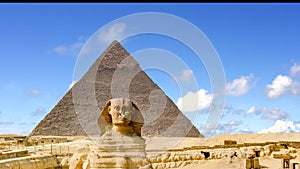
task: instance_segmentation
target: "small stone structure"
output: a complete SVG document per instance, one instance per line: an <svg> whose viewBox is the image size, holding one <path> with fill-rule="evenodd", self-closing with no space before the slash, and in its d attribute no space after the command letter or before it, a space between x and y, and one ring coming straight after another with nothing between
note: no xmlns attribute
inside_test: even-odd
<svg viewBox="0 0 300 169"><path fill-rule="evenodd" d="M299 167L299 163L293 163L292 165L292 169L298 169Z"/></svg>
<svg viewBox="0 0 300 169"><path fill-rule="evenodd" d="M259 158L257 157L252 156L252 157L246 159L246 169L260 169Z"/></svg>
<svg viewBox="0 0 300 169"><path fill-rule="evenodd" d="M295 165L292 166L290 162L292 158L293 159L297 157L293 156L289 155L291 154L285 153L287 154L273 154L273 157L276 159L282 159L281 166L282 164L282 169L290 169L291 166L294 168L297 166Z"/></svg>
<svg viewBox="0 0 300 169"><path fill-rule="evenodd" d="M290 159L283 159L282 166L283 169L290 169Z"/></svg>
<svg viewBox="0 0 300 169"><path fill-rule="evenodd" d="M224 145L236 145L237 143L237 141L235 140L224 140Z"/></svg>
<svg viewBox="0 0 300 169"><path fill-rule="evenodd" d="M40 145L49 144L62 143L70 141L65 137L55 136L33 136L26 139L26 144L29 145Z"/></svg>

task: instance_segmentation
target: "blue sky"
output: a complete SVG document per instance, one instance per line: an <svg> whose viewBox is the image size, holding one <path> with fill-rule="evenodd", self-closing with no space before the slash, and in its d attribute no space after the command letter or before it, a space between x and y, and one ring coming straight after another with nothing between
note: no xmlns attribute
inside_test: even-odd
<svg viewBox="0 0 300 169"><path fill-rule="evenodd" d="M219 126L213 134L228 133L247 133L300 131L299 105L300 85L300 4L280 4L0 4L0 44L1 48L0 53L1 60L0 65L0 133L7 133L28 134L37 124L56 104L69 88L73 80L73 74L79 53L86 41L99 29L110 22L127 15L142 12L159 12L171 14L184 19L193 24L204 33L211 42L216 50L222 63L226 77L226 89L227 94L224 112ZM208 115L209 104L212 97L210 78L202 62L196 61L193 53L187 47L173 39L162 36L145 34L122 41L122 45L132 54L144 49L157 48L171 52L178 56L191 69L178 69L177 75L173 77L161 71L153 69L145 70L148 74L165 92L176 104L180 98L184 101L188 101L187 106L191 109L182 109L185 115L191 119L197 128L204 133L203 126ZM189 87L190 79L196 79L198 85L196 89L180 91L180 87L175 80ZM198 96L207 102L195 109L191 102L198 91ZM124 33L126 27L121 30L119 25L114 33ZM171 61L168 67L177 67ZM191 92L188 98L187 93Z"/></svg>

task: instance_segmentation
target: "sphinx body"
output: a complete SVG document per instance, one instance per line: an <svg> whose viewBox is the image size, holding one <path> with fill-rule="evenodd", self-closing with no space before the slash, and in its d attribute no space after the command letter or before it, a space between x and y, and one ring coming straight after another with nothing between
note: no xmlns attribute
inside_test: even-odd
<svg viewBox="0 0 300 169"><path fill-rule="evenodd" d="M116 169L114 168L123 169L152 169L150 161L146 158L145 147L145 142L141 135L141 128L143 124L143 117L141 113L135 104L131 100L122 98L116 98L108 101L105 106L101 113L98 122L101 130L105 132L97 139L95 143L89 146L89 153L82 153L74 154L72 158L71 157L70 169Z"/></svg>

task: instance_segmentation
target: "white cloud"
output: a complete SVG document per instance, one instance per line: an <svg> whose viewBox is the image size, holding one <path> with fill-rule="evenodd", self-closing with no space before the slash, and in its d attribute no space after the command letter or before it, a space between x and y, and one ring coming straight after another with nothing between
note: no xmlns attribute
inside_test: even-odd
<svg viewBox="0 0 300 169"><path fill-rule="evenodd" d="M251 87L250 88L250 83L254 76L252 74L248 76L241 76L240 78L236 79L233 80L233 81L226 84L226 93L230 96L240 96L245 94L249 91Z"/></svg>
<svg viewBox="0 0 300 169"><path fill-rule="evenodd" d="M174 78L178 81L183 81L183 82L192 80L193 78L193 74L192 70L188 69L184 69L186 70L183 70L180 76Z"/></svg>
<svg viewBox="0 0 300 169"><path fill-rule="evenodd" d="M236 133L238 129L238 126L242 125L243 123L242 121L232 120L230 121L226 122L228 123L223 123L218 125L217 128L212 128L208 130L207 129L202 131L203 133L203 131L207 132L209 132L207 131L212 132L213 130L214 134L215 135L227 133Z"/></svg>
<svg viewBox="0 0 300 169"><path fill-rule="evenodd" d="M249 129L250 128L247 128L239 130L239 133L247 134L251 134L255 132Z"/></svg>
<svg viewBox="0 0 300 169"><path fill-rule="evenodd" d="M300 65L296 63L294 63L294 64L290 69L290 75L293 76L300 76Z"/></svg>
<svg viewBox="0 0 300 169"><path fill-rule="evenodd" d="M256 112L256 106L252 106L246 113L247 114L252 114Z"/></svg>
<svg viewBox="0 0 300 169"><path fill-rule="evenodd" d="M69 85L69 89L70 89L78 82L76 81L71 81L73 82Z"/></svg>
<svg viewBox="0 0 300 169"><path fill-rule="evenodd" d="M41 95L41 91L37 89L32 89L27 92L30 96L36 97Z"/></svg>
<svg viewBox="0 0 300 169"><path fill-rule="evenodd" d="M52 49L52 53L53 52L60 55L77 55L82 47L83 47L85 40L86 39L82 36L80 36L77 40L77 41L71 44L67 45L62 45L56 46L56 47Z"/></svg>
<svg viewBox="0 0 300 169"><path fill-rule="evenodd" d="M32 111L32 116L36 116L43 115L46 113L45 109L42 107L37 108L33 113Z"/></svg>
<svg viewBox="0 0 300 169"><path fill-rule="evenodd" d="M213 96L212 94L207 94L208 91L203 89L200 89L200 90L194 93L192 92L188 92L184 97L180 97L177 102L177 107L183 112L193 112L201 110L206 109L210 106L212 102Z"/></svg>
<svg viewBox="0 0 300 169"><path fill-rule="evenodd" d="M299 95L300 93L300 83L298 82L293 82L292 86L290 90L290 94L295 95Z"/></svg>
<svg viewBox="0 0 300 169"><path fill-rule="evenodd" d="M232 105L227 103L224 104L224 109L230 110L233 109Z"/></svg>
<svg viewBox="0 0 300 169"><path fill-rule="evenodd" d="M230 121L225 125L230 126L237 126L243 123L241 122L243 121L232 120Z"/></svg>
<svg viewBox="0 0 300 169"><path fill-rule="evenodd" d="M75 54L79 52L79 48L80 50L81 48L82 47L84 43L82 42L76 42L70 45L60 45L54 48L53 51L55 53L62 55L71 54Z"/></svg>
<svg viewBox="0 0 300 169"><path fill-rule="evenodd" d="M277 120L274 125L270 127L267 129L263 129L258 133L272 133L285 132L283 133L292 132L300 132L300 124L295 123L291 121L285 120Z"/></svg>
<svg viewBox="0 0 300 169"><path fill-rule="evenodd" d="M0 121L0 125L13 125L14 123L15 122L7 121Z"/></svg>
<svg viewBox="0 0 300 169"><path fill-rule="evenodd" d="M31 123L25 122L19 122L21 123L17 123L17 125L27 126L30 125L28 126L32 126L36 125L36 122L29 122Z"/></svg>
<svg viewBox="0 0 300 169"><path fill-rule="evenodd" d="M100 32L99 31L98 37L97 37L100 42L104 44L108 44L115 40L120 41L123 36L124 36L126 27L126 24L122 22L116 22L106 29L105 29Z"/></svg>
<svg viewBox="0 0 300 169"><path fill-rule="evenodd" d="M229 113L232 112L232 110L234 110L234 109L231 104L228 104L228 103L224 103L224 106L222 108L223 108L223 113ZM213 105L213 106L215 106ZM213 108L215 108L213 107Z"/></svg>
<svg viewBox="0 0 300 169"><path fill-rule="evenodd" d="M236 114L242 114L246 112L242 109L236 108L231 105L232 104L225 103L223 109L223 113L229 114L229 113L234 114L238 115Z"/></svg>
<svg viewBox="0 0 300 169"><path fill-rule="evenodd" d="M208 123L204 125L203 124L199 126L202 126L200 127L201 129L200 133L206 137L209 137L215 134L216 132L217 127L218 129L218 124L210 123Z"/></svg>
<svg viewBox="0 0 300 169"><path fill-rule="evenodd" d="M53 52L60 54L64 54L68 51L68 47L63 45L62 45L55 47L53 50Z"/></svg>
<svg viewBox="0 0 300 169"><path fill-rule="evenodd" d="M288 118L288 113L280 111L280 108L277 107L272 109L264 108L262 110L263 113L262 118L272 120L284 120Z"/></svg>
<svg viewBox="0 0 300 169"><path fill-rule="evenodd" d="M277 98L285 94L288 94L291 90L293 85L293 81L290 77L286 76L278 75L272 82L272 84L269 84L265 87L267 87L267 96L272 99Z"/></svg>
<svg viewBox="0 0 300 169"><path fill-rule="evenodd" d="M269 84L266 86L267 94L268 98L273 99L278 98L284 95L299 95L300 93L300 83L298 78L297 77L297 76L300 77L300 66L298 63L294 63L294 64L290 69L290 76L279 75L273 80L271 84Z"/></svg>
<svg viewBox="0 0 300 169"><path fill-rule="evenodd" d="M250 108L249 109L246 113L245 111L245 115L259 114L260 114L260 112L257 108L256 106L253 106Z"/></svg>

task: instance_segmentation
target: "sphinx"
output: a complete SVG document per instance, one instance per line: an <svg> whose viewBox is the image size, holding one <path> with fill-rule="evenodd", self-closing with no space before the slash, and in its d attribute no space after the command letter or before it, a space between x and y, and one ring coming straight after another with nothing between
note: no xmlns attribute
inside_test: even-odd
<svg viewBox="0 0 300 169"><path fill-rule="evenodd" d="M136 105L130 99L122 98L109 99L101 112L98 120L98 124L102 134L100 136L95 143L89 146L89 153L84 153L74 154L71 159L70 169L94 169L107 168L142 169L152 169L152 166L149 160L146 156L145 149L145 140L141 136L141 131L144 121L142 114Z"/></svg>

